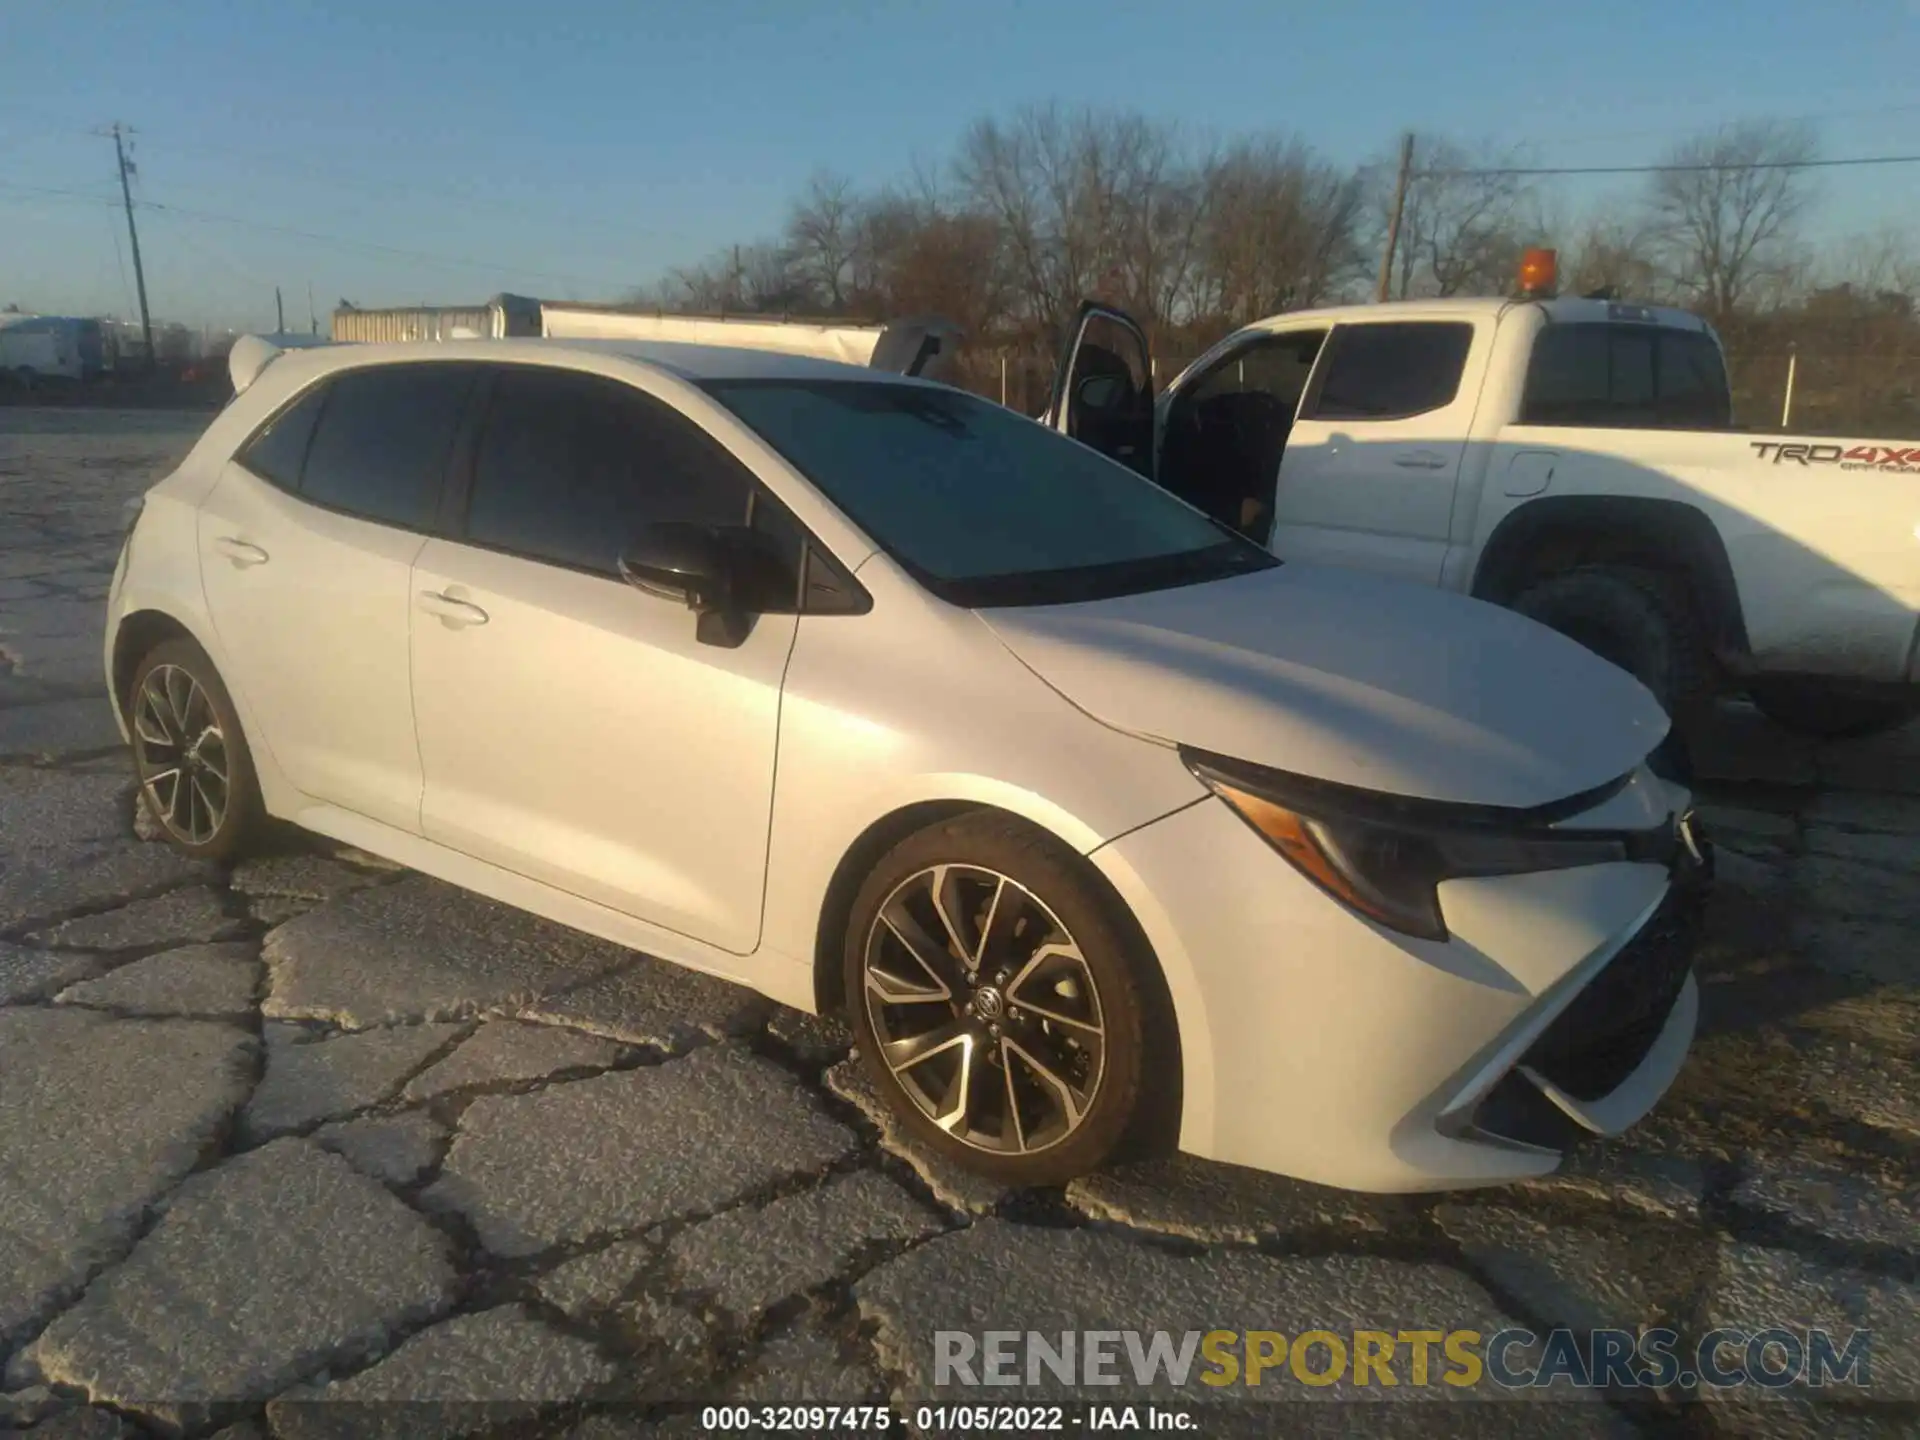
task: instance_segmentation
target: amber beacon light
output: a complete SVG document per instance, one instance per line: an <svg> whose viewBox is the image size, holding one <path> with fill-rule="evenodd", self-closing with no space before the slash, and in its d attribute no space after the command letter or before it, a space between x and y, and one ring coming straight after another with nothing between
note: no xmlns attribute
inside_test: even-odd
<svg viewBox="0 0 1920 1440"><path fill-rule="evenodd" d="M1522 296L1534 298L1551 297L1555 292L1557 280L1557 252L1550 248L1529 248L1523 252L1518 271L1518 289Z"/></svg>

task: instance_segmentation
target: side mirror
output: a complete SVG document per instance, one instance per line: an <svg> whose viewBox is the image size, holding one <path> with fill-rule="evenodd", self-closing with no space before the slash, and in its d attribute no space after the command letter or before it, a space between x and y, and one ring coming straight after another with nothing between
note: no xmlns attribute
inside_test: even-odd
<svg viewBox="0 0 1920 1440"><path fill-rule="evenodd" d="M1092 411L1107 411L1121 408L1131 389L1130 385L1119 376L1110 374L1095 374L1081 381L1076 394L1076 403L1084 409Z"/></svg>
<svg viewBox="0 0 1920 1440"><path fill-rule="evenodd" d="M645 527L619 555L618 568L622 577L636 589L662 599L682 601L698 615L732 610L736 567L735 552L720 530L684 522L659 522Z"/></svg>

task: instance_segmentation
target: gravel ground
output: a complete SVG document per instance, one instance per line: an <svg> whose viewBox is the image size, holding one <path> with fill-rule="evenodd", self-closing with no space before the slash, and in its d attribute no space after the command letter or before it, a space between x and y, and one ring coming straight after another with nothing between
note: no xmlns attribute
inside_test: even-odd
<svg viewBox="0 0 1920 1440"><path fill-rule="evenodd" d="M1872 1398L1813 1406L1806 1390L1696 1404L1678 1392L1468 1405L1301 1405L1298 1385L1208 1395L1199 1433L1900 1435L1920 1424L1920 1114L1920 731L1820 748L1780 734L1744 706L1725 710L1701 797L1724 862L1700 954L1704 1031L1679 1085L1636 1132L1545 1182L1452 1196L1366 1198L1183 1158L1102 1175L1055 1192L1006 1193L903 1145L852 1066L839 1028L356 855L317 845L223 869L195 865L135 836L132 785L98 675L101 613L127 500L186 452L204 415L0 410L0 1423L43 1436L180 1435L697 1433L702 1403L954 1403L931 1384L931 1333L944 1326L1278 1329L1573 1327L1860 1326L1872 1329ZM1192 1391L1114 1397L1197 1405Z"/></svg>

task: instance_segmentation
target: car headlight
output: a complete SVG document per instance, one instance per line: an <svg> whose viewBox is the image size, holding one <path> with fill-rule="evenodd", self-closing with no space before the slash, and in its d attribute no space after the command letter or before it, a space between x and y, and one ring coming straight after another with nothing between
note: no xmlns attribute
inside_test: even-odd
<svg viewBox="0 0 1920 1440"><path fill-rule="evenodd" d="M1560 832L1549 828L1553 820L1597 804L1630 777L1542 810L1525 811L1407 799L1297 777L1191 750L1181 751L1193 773L1302 874L1355 911L1400 932L1436 941L1448 938L1436 890L1449 879L1530 873L1631 860L1655 860L1653 836L1630 832Z"/></svg>

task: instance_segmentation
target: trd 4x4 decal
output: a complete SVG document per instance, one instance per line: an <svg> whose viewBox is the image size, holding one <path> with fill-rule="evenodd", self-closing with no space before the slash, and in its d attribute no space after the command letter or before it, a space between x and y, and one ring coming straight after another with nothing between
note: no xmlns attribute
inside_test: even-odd
<svg viewBox="0 0 1920 1440"><path fill-rule="evenodd" d="M1841 445L1836 443L1786 442L1749 442L1759 458L1765 461L1771 453L1772 463L1796 462L1803 466L1814 464L1836 464L1847 470L1866 469L1885 470L1903 473L1920 473L1920 447L1905 447L1870 444Z"/></svg>

